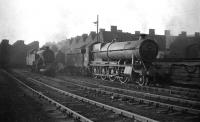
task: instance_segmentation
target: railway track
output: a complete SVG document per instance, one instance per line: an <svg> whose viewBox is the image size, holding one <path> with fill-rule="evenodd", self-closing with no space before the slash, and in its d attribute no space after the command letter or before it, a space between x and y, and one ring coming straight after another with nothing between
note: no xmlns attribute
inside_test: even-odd
<svg viewBox="0 0 200 122"><path fill-rule="evenodd" d="M122 88L118 87L117 85L112 83L113 84L108 84L108 81L106 85L101 85L98 83L103 81L98 81L94 83L94 81L88 82L90 81L84 80L83 80L73 79L73 78L69 80L76 81L77 81L81 83L86 83L91 85L95 85L102 88L102 87L105 89L111 89L117 91L119 91L127 93L132 93L135 95L137 94L146 97L154 98L158 97L165 100L168 100L168 102L179 102L186 105L186 103L188 107L195 107L200 105L200 101L199 103L200 97L200 90L196 90L187 88L183 88L179 87L170 86L171 89L151 87L143 87L132 85L130 85L135 87L132 87L125 85L126 86L122 85ZM61 79L66 80L68 80L62 77L61 78ZM192 106L195 105L197 106ZM113 87L114 86L116 87ZM144 92L146 93L143 93Z"/></svg>
<svg viewBox="0 0 200 122"><path fill-rule="evenodd" d="M163 88L148 86L140 86L133 84L126 84L114 83L107 81L103 81L98 79L92 80L94 79L89 80L91 79L85 79L84 81L93 82L97 84L99 84L99 82L104 85L106 85L116 87L118 88L131 90L135 91L139 91L149 93L160 95L168 96L187 99L192 100L190 99L195 100L200 100L200 90L196 89L192 89L179 87L171 86L168 88ZM77 80L76 78L72 78L70 79ZM63 80L63 77L59 77L62 78ZM80 80L82 81L84 80Z"/></svg>
<svg viewBox="0 0 200 122"><path fill-rule="evenodd" d="M102 85L116 87L118 88L131 90L135 91L139 91L149 93L160 95L162 95L172 97L182 98L191 100L195 100L199 101L200 99L200 90L198 89L182 88L184 87L169 86L169 88L163 88L148 86L140 86L133 84L121 84L117 82L117 83L110 82L105 80L106 81L104 81L97 79L87 79L83 78L83 80L80 80L77 78L72 77L71 80L78 80L82 82L94 83L97 84L101 83ZM58 77L60 78L65 80L65 77ZM24 71L22 72L27 73L27 71Z"/></svg>
<svg viewBox="0 0 200 122"><path fill-rule="evenodd" d="M63 86L67 87L67 89L74 87L79 88L79 90L73 91L71 91L77 94L81 93L85 93L86 96L92 99L96 99L96 97L100 97L101 96L95 95L101 93L106 95L101 99L105 99L109 101L116 102L117 104L121 104L123 106L117 106L125 109L130 110L130 107L133 111L136 107L135 111L141 113L146 114L147 117L147 113L153 113L149 116L157 118L158 120L163 117L164 117L162 121L166 120L170 121L170 117L171 119L175 117L177 118L175 119L183 119L188 121L189 120L195 120L199 118L199 109L194 108L197 106L190 107L192 106L185 106L179 103L177 105L168 101L165 103L167 101L161 101L154 99L141 98L136 95L137 94L132 95L125 93L121 93L123 92L118 89L117 90L110 87L108 87L105 89L96 85L83 82L78 81L78 83L74 81L73 82L67 82L67 83L62 80L42 77L37 77L33 76L38 80L40 80L46 83L51 83L56 81L58 87L58 83L62 85ZM142 108L145 111L141 111ZM92 94L96 94L91 96L91 95ZM140 108L140 110L137 109Z"/></svg>
<svg viewBox="0 0 200 122"><path fill-rule="evenodd" d="M194 93L194 97L195 96L199 95L200 91L200 90L196 90L198 89L194 90L196 89L185 88L173 86L170 86L170 89L179 91L180 92L186 93L186 95L188 91L189 92Z"/></svg>
<svg viewBox="0 0 200 122"><path fill-rule="evenodd" d="M111 121L126 122L138 121L141 122L157 122L157 120L152 119L130 112L114 107L98 102L89 99L60 89L54 87L41 82L30 78L27 78L30 80L26 81L21 81L16 78L15 77L10 75L11 77L19 82L39 95L40 97L45 99L57 106L57 108L61 110L62 112L66 113L71 116L75 117L76 120L87 122L97 121L102 122L106 121L111 122ZM77 90L73 88L69 90L72 91ZM71 111L71 109L75 109L75 111ZM70 107L70 109L66 107L66 106ZM77 111L79 112L74 112Z"/></svg>
<svg viewBox="0 0 200 122"><path fill-rule="evenodd" d="M76 84L72 83L73 85L77 85L79 87L86 88L91 90L95 90L97 89L102 92L107 92L107 94L114 94L115 96L119 96L122 98L133 99L137 101L137 102L141 102L142 101L146 103L147 104L151 104L164 106L168 108L170 110L186 111L190 113L200 113L200 102L196 101L187 100L178 98L169 97L158 95L151 94L147 93L139 92L135 92L130 90L126 90L112 87L100 85L91 84L91 83L76 81L72 81L75 82L76 82ZM63 82L58 79L54 79L54 81L61 82ZM48 78L48 80L52 80L50 79ZM134 96L136 97L133 97ZM199 109L196 109L197 108Z"/></svg>
<svg viewBox="0 0 200 122"><path fill-rule="evenodd" d="M178 97L188 99L195 99L193 100L198 99L199 101L200 97L200 90L196 89L192 89L179 87L171 86L168 88L164 88L148 86L140 86L133 84L123 84L117 83L113 86L117 87L121 87L127 89L140 91L150 93L161 95ZM104 81L97 79L98 82L107 82L109 81Z"/></svg>
<svg viewBox="0 0 200 122"><path fill-rule="evenodd" d="M38 91L35 89L26 84L21 80L20 80L11 74L7 72L4 71L4 73L5 73L10 77L16 81L21 85L29 90L33 92L33 94L35 94L39 96L41 98L47 101L51 104L52 104L63 112L63 114L67 114L65 115L73 117L76 121L77 120L85 122L93 122L87 118L86 118L78 113L66 107L55 100L45 95L40 91Z"/></svg>

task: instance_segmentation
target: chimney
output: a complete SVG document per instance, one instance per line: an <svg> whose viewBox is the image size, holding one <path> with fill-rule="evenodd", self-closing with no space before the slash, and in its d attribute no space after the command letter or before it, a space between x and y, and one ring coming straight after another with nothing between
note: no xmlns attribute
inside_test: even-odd
<svg viewBox="0 0 200 122"><path fill-rule="evenodd" d="M82 34L82 38L84 42L88 36L88 34Z"/></svg>
<svg viewBox="0 0 200 122"><path fill-rule="evenodd" d="M111 26L111 32L117 32L117 26Z"/></svg>
<svg viewBox="0 0 200 122"><path fill-rule="evenodd" d="M140 31L135 31L135 35L140 35Z"/></svg>
<svg viewBox="0 0 200 122"><path fill-rule="evenodd" d="M95 31L91 31L89 35L92 39L93 41L96 35L96 32Z"/></svg>
<svg viewBox="0 0 200 122"><path fill-rule="evenodd" d="M149 29L149 35L155 35L155 29Z"/></svg>
<svg viewBox="0 0 200 122"><path fill-rule="evenodd" d="M21 45L24 45L24 40L17 40L17 43Z"/></svg>
<svg viewBox="0 0 200 122"><path fill-rule="evenodd" d="M117 32L122 32L122 30L117 30Z"/></svg>
<svg viewBox="0 0 200 122"><path fill-rule="evenodd" d="M82 34L82 37L84 37L88 36L88 34Z"/></svg>
<svg viewBox="0 0 200 122"><path fill-rule="evenodd" d="M89 35L93 35L97 33L95 31L91 31Z"/></svg>
<svg viewBox="0 0 200 122"><path fill-rule="evenodd" d="M77 36L75 37L76 43L78 43L81 37L82 36Z"/></svg>
<svg viewBox="0 0 200 122"><path fill-rule="evenodd" d="M3 39L1 43L1 44L5 44L8 45L9 44L9 40L7 39Z"/></svg>
<svg viewBox="0 0 200 122"><path fill-rule="evenodd" d="M179 33L179 36L184 36L184 38L187 34L186 31L182 31L180 35Z"/></svg>
<svg viewBox="0 0 200 122"><path fill-rule="evenodd" d="M165 36L170 36L170 30L165 30L164 34L165 32Z"/></svg>
<svg viewBox="0 0 200 122"><path fill-rule="evenodd" d="M199 32L195 32L195 37L200 37L200 33Z"/></svg>
<svg viewBox="0 0 200 122"><path fill-rule="evenodd" d="M104 32L106 30L102 28L101 27L100 32Z"/></svg>

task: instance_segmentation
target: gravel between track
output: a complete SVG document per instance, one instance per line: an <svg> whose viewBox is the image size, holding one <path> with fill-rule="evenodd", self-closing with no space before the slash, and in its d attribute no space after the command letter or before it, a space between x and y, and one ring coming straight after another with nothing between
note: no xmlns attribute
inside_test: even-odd
<svg viewBox="0 0 200 122"><path fill-rule="evenodd" d="M38 100L38 99L30 94L30 92L25 89L21 87L14 81L10 78L8 77L0 71L0 122L54 122L59 121L58 119L51 115L46 110L52 107L48 105L43 101Z"/></svg>

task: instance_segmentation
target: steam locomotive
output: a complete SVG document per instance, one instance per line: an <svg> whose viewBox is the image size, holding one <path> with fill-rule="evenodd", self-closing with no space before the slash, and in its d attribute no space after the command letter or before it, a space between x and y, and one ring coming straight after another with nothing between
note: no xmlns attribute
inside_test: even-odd
<svg viewBox="0 0 200 122"><path fill-rule="evenodd" d="M151 68L153 60L154 61L155 60L158 53L158 46L155 40L147 38L146 35L142 34L139 40L134 40L122 42L116 42L114 39L112 42L106 43L95 42L84 46L80 48L69 51L66 55L65 61L67 72L70 72L72 74L77 74L82 73L87 75L89 74L96 78L100 78L103 80L108 79L111 81L118 81L122 83L125 83L131 81L136 83L140 85L145 85L151 82L152 77L153 73L151 73L149 69Z"/></svg>
<svg viewBox="0 0 200 122"><path fill-rule="evenodd" d="M39 50L35 49L32 50L27 53L26 62L26 63L31 69L31 71L36 72L38 72L46 75L53 76L55 75L55 67L54 63L55 59L54 53L53 51L48 48L50 47L45 47L41 48Z"/></svg>

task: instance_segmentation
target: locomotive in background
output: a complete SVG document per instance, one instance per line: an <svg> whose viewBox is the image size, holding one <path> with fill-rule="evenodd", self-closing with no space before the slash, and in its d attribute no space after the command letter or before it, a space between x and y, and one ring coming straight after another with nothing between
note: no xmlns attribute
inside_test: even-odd
<svg viewBox="0 0 200 122"><path fill-rule="evenodd" d="M23 40L19 40L15 42L15 43L11 45L9 44L9 40L5 39L3 39L0 44L0 68L8 69L13 68L25 68L26 66L27 65L31 67L32 71L40 72L47 75L51 75L51 76L55 75L55 70L54 66L55 60L54 52L52 51L47 47L41 48L40 50L36 50L39 48L39 42L35 41L27 45L25 45ZM60 62L60 58L59 54L57 57L59 60L56 60L56 63Z"/></svg>
<svg viewBox="0 0 200 122"><path fill-rule="evenodd" d="M154 40L146 38L146 35L141 35L139 39L122 42L116 42L114 39L112 42L106 43L102 43L98 42L89 44L82 47L78 49L71 50L71 52L67 53L66 56L66 66L67 72L76 73L91 73L92 76L96 78L98 77L102 79L103 80L108 79L112 81L116 81L117 80L123 83L130 81L138 83L140 85L144 85L150 83L152 78L152 73L150 73L149 69L152 65L152 62L155 60L158 53L158 48L159 48L157 44Z"/></svg>
<svg viewBox="0 0 200 122"><path fill-rule="evenodd" d="M53 51L48 48L50 47L43 47L39 49L40 50L34 49L30 50L27 54L26 59L26 64L30 67L32 71L41 73L46 75L53 76L55 75L55 58L54 53Z"/></svg>

